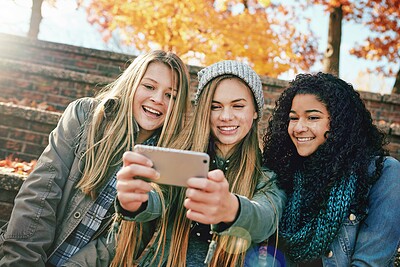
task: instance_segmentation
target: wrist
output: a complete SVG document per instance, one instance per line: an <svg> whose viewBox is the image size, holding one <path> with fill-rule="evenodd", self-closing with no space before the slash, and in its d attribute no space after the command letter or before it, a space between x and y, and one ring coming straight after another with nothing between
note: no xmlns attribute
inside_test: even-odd
<svg viewBox="0 0 400 267"><path fill-rule="evenodd" d="M227 217L223 222L227 224L233 224L236 220L239 215L240 209L240 205L238 197L235 194L231 193L230 194L230 199L229 204L230 202L228 215Z"/></svg>

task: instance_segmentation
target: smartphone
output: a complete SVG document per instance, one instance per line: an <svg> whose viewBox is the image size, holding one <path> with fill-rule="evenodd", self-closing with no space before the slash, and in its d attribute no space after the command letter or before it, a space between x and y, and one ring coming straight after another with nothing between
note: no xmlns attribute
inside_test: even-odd
<svg viewBox="0 0 400 267"><path fill-rule="evenodd" d="M160 179L151 182L169 185L184 187L186 187L188 178L193 177L206 178L209 170L209 163L210 159L208 154L200 152L159 147L143 145L135 145L133 151L134 151L143 155L150 159L153 163L153 168L157 170L160 174ZM143 178L143 179L148 181L148 179Z"/></svg>

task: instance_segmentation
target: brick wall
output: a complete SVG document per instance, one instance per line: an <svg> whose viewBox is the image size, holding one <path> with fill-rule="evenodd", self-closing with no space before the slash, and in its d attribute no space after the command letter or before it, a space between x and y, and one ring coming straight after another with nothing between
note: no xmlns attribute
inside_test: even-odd
<svg viewBox="0 0 400 267"><path fill-rule="evenodd" d="M25 178L24 176L15 174L4 173L0 172L0 227L9 220L10 216L13 206L14 199Z"/></svg>
<svg viewBox="0 0 400 267"><path fill-rule="evenodd" d="M117 53L62 44L40 41L23 37L0 33L0 58L27 62L39 65L44 65L82 73L104 76L114 78L128 65L133 56Z"/></svg>
<svg viewBox="0 0 400 267"><path fill-rule="evenodd" d="M133 56L105 51L49 42L40 41L6 34L0 34L0 97L22 99L26 98L40 102L44 101L62 113L68 103L80 97L93 95L99 88L115 79L134 57ZM23 158L34 158L38 156L38 152L45 146L47 139L43 138L56 124L41 122L24 122L23 113L17 119L10 107L6 105L0 108L4 112L0 124L0 157L12 153ZM384 130L392 143L389 148L393 155L400 159L400 136L399 132L400 114L400 95L383 95L365 92L361 92L362 97L372 114L374 119ZM263 76L262 80L264 89L266 115L261 122L260 132L262 133L267 124L267 120L274 105L275 100L286 85L286 81L276 79ZM196 75L200 68L196 66L188 66L191 77L191 92L193 96L197 84ZM42 130L34 134L42 138L38 141L33 138L33 134L28 134L38 124L43 124ZM23 134L14 129L18 124Z"/></svg>
<svg viewBox="0 0 400 267"><path fill-rule="evenodd" d="M0 103L0 114L1 118L0 129L0 158L2 159L11 154L23 160L28 161L33 159L37 159L45 147L48 143L48 135L55 127L62 113L45 111L33 108L20 106L8 103Z"/></svg>
<svg viewBox="0 0 400 267"><path fill-rule="evenodd" d="M0 160L11 154L23 160L29 161L38 157L48 143L48 135L55 127L62 112L50 112L28 107L20 106L8 103L4 103L0 102ZM383 101L381 105L377 105L377 100L372 101L369 93L362 95L366 101L367 105L371 103L377 106L369 108L373 116L377 118L376 122L381 129L386 133L390 142L388 148L392 156L400 159L400 126L395 124L396 120L390 121L385 120L382 115L387 113L385 108L397 109L398 115L400 105L394 105ZM260 134L263 133L267 125L267 121L272 111L273 105L266 105L265 110L265 115L260 124ZM394 110L389 115L396 112Z"/></svg>
<svg viewBox="0 0 400 267"><path fill-rule="evenodd" d="M21 99L26 98L40 102L46 101L50 105L54 106L59 112L51 112L0 102L0 160L11 154L24 160L36 159L47 144L47 136L56 125L61 113L69 103L77 98L85 96L92 96L99 88L113 80L127 67L133 56L49 42L39 41L0 33L0 97ZM376 123L386 132L391 143L388 148L393 156L400 159L400 95L383 95L371 93L360 92ZM0 211L0 218L7 219L12 201L24 177L0 174ZM265 115L261 122L260 133L264 131L276 99L288 82L263 76L262 78L265 100ZM196 77L200 68L196 66L188 66L191 77L191 92L193 96L197 84Z"/></svg>

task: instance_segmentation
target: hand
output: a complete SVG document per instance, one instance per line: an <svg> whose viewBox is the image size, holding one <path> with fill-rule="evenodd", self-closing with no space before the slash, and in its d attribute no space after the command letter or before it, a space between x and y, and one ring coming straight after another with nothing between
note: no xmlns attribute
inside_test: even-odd
<svg viewBox="0 0 400 267"><path fill-rule="evenodd" d="M117 190L117 197L122 208L128 211L134 212L137 211L144 202L148 201L148 194L152 189L151 184L143 180L134 178L138 176L154 180L158 179L160 175L156 170L152 168L153 164L147 157L135 152L125 152L123 156L123 167L118 171L117 176L116 188Z"/></svg>
<svg viewBox="0 0 400 267"><path fill-rule="evenodd" d="M186 191L186 198L184 202L184 205L188 210L186 214L187 218L203 224L217 224L221 222L230 223L235 220L239 207L239 202L236 196L229 191L229 184L221 170L213 170L208 173L208 179L200 178L190 178L187 183L188 187Z"/></svg>

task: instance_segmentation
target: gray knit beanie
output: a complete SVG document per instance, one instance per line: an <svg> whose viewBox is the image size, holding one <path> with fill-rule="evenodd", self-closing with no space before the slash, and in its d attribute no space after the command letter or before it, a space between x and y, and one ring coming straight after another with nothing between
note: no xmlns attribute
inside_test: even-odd
<svg viewBox="0 0 400 267"><path fill-rule="evenodd" d="M257 74L251 67L244 63L238 61L230 60L225 60L213 64L203 69L198 72L198 88L195 97L195 104L198 105L198 100L206 84L216 77L226 74L231 74L245 81L253 93L257 104L258 120L262 117L263 111L264 100L263 91L261 80Z"/></svg>

